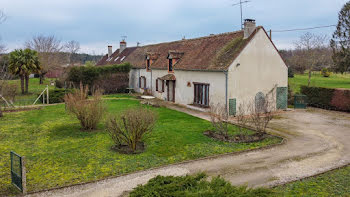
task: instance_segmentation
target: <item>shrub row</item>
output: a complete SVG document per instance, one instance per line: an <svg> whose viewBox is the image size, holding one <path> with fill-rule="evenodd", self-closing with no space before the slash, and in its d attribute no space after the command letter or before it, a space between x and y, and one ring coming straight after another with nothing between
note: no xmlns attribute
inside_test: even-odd
<svg viewBox="0 0 350 197"><path fill-rule="evenodd" d="M192 196L215 197L213 196L222 197L264 197L273 196L274 192L270 189L264 188L248 188L245 186L232 186L230 183L219 177L215 177L208 181L205 174L201 173L196 175L190 176L191 175L177 177L169 176L166 177L162 176L158 176L150 180L147 184L138 186L130 193L130 197L144 197L148 196L165 197L175 197Z"/></svg>
<svg viewBox="0 0 350 197"><path fill-rule="evenodd" d="M101 80L113 74L119 73L124 73L124 75L128 76L129 70L130 72L131 67L130 63L126 63L117 65L99 66L89 66L73 67L69 70L67 80L74 83L78 87L81 81L84 85L87 85L92 88L97 80Z"/></svg>
<svg viewBox="0 0 350 197"><path fill-rule="evenodd" d="M72 89L56 89L52 90L49 90L49 102L50 104L59 103L63 103L64 101L64 96L69 93L73 93L75 91ZM40 97L39 101L42 103L43 102L42 98L44 97ZM46 100L46 96L45 94L45 98ZM39 94L38 95L39 97Z"/></svg>
<svg viewBox="0 0 350 197"><path fill-rule="evenodd" d="M312 106L320 108L328 109L340 111L350 111L350 90L348 89L334 89L318 87L312 87L302 86L301 89L301 93L306 95L308 98L308 102L310 106Z"/></svg>

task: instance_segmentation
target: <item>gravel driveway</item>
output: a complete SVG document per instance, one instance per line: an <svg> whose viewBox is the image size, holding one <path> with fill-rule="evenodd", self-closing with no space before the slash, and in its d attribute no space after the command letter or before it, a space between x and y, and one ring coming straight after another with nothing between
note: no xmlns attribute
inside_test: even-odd
<svg viewBox="0 0 350 197"><path fill-rule="evenodd" d="M317 109L308 109L288 112L281 114L277 119L273 120L270 126L270 132L283 136L287 140L285 144L275 147L267 149L253 151L239 154L226 155L212 159L208 159L164 167L157 169L144 171L102 181L45 192L29 195L32 196L76 196L82 197L94 196L119 196L124 192L130 190L139 184L144 184L151 178L157 175L174 175L176 176L195 173L203 171L212 176L220 175L227 180L236 185L242 184L246 184L252 187L263 186L270 186L287 182L314 175L350 163L350 113L345 113L328 111ZM206 118L205 114L188 110L186 112L199 117Z"/></svg>

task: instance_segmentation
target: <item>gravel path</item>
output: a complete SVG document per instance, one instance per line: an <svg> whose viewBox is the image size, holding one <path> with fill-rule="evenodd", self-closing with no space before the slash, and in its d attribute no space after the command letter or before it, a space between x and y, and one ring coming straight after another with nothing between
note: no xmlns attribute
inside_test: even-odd
<svg viewBox="0 0 350 197"><path fill-rule="evenodd" d="M270 186L287 182L314 175L350 163L350 113L333 112L317 109L308 109L288 112L281 114L278 119L273 120L270 126L270 131L284 137L287 141L283 145L267 149L259 150L238 154L227 155L215 158L202 160L181 164L164 167L157 169L144 171L102 181L29 195L30 196L82 196L86 197L93 196L120 196L126 191L130 190L139 184L144 184L151 178L157 175L174 175L176 176L195 173L203 171L212 176L220 175L227 180L236 185L242 184L246 184L252 187L263 186ZM206 114L189 110L184 111L198 117L207 119ZM175 106L170 108L179 108Z"/></svg>

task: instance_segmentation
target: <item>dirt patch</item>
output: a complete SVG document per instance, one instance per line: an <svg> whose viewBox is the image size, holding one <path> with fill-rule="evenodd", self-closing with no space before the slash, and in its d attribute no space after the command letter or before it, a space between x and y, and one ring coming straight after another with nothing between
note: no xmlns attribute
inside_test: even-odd
<svg viewBox="0 0 350 197"><path fill-rule="evenodd" d="M123 154L139 154L144 152L145 148L146 148L144 143L142 142L138 142L136 146L136 150L135 151L130 148L129 146L125 145L115 145L111 147L112 150Z"/></svg>
<svg viewBox="0 0 350 197"><path fill-rule="evenodd" d="M234 143L249 143L261 141L268 137L268 134L262 134L256 133L252 135L243 135L241 134L233 136L226 136L215 133L214 131L208 130L209 131L205 131L204 134L205 135L213 139L225 142Z"/></svg>

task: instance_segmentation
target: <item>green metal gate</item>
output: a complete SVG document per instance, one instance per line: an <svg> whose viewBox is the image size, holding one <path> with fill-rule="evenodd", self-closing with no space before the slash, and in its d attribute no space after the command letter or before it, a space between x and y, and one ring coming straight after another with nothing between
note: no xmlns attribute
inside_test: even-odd
<svg viewBox="0 0 350 197"><path fill-rule="evenodd" d="M234 116L236 115L236 99L229 99L229 115Z"/></svg>
<svg viewBox="0 0 350 197"><path fill-rule="evenodd" d="M286 87L277 87L276 101L276 105L277 109L287 109L288 105L288 88Z"/></svg>
<svg viewBox="0 0 350 197"><path fill-rule="evenodd" d="M23 168L22 163L23 165L23 160L21 156L12 151L10 152L11 162L11 176L12 184L18 188L19 190L23 192L23 173Z"/></svg>
<svg viewBox="0 0 350 197"><path fill-rule="evenodd" d="M294 108L297 109L305 109L307 105L307 96L305 95L295 95L294 98Z"/></svg>

